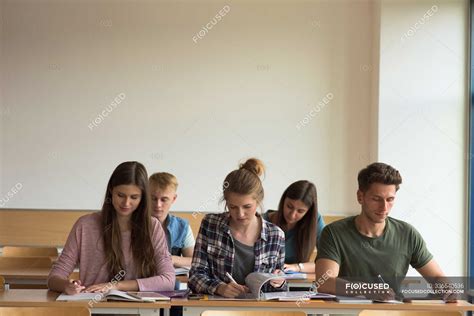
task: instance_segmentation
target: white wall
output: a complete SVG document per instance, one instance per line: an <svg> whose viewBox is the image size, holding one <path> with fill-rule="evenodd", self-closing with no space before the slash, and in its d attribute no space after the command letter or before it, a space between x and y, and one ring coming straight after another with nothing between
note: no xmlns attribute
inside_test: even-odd
<svg viewBox="0 0 474 316"><path fill-rule="evenodd" d="M150 172L165 170L176 174L180 182L179 197L175 210L194 210L203 204L210 211L218 209L215 196L226 174L236 167L239 160L252 156L260 157L268 166L265 207L276 207L281 193L289 183L304 178L314 181L319 189L321 210L327 213L349 213L358 210L355 200L356 172L369 162L370 147L365 138L370 134L371 72L366 69L371 60L373 10L370 1L305 2L289 1L182 2L146 1L3 1L2 70L4 105L12 110L2 122L1 168L4 194L17 182L24 186L4 207L89 209L100 207L108 177L119 162L135 159L144 163ZM90 130L87 125L121 92L127 97L100 125ZM192 37L228 3L231 11L196 44ZM311 111L330 92L334 98L327 106ZM310 112L315 115L302 128L296 127Z"/></svg>
<svg viewBox="0 0 474 316"><path fill-rule="evenodd" d="M3 76L3 70L2 68L3 64L2 59L3 61L3 31L4 11L3 6L4 8L4 2L0 1L0 42L0 194L4 193L2 183L3 185L3 165L2 161L3 155L3 138L4 133L3 129L4 125L4 117L6 112L5 110L6 106L3 97L3 89L4 85Z"/></svg>
<svg viewBox="0 0 474 316"><path fill-rule="evenodd" d="M87 209L100 207L107 179L120 161L135 159L144 163L150 172L165 170L175 173L180 180L179 197L175 210L194 210L202 205L209 211L218 210L217 193L225 176L244 157L257 156L268 165L265 207L276 207L280 194L291 181L306 178L318 184L322 213L351 214L359 210L355 197L357 171L376 159L392 164L401 171L404 180L393 215L415 225L442 266L449 274L461 275L465 270L466 168L467 112L467 1L235 1L231 2L99 1L1 1L0 104L4 110L1 120L0 188L2 197L18 182L24 186L4 207ZM90 130L87 125L122 92L127 97L100 125ZM191 38L227 4L231 11L196 44ZM409 35L405 36L434 4L438 11ZM328 92L333 94L333 100L321 109L316 106ZM300 122L310 113L316 114L303 127Z"/></svg>
<svg viewBox="0 0 474 316"><path fill-rule="evenodd" d="M466 247L467 200L466 183L467 171L466 148L468 128L467 69L467 56L468 18L467 1L381 1L381 41L379 125L379 160L392 164L400 170L404 181L397 196L397 203L393 211L394 216L412 223L423 235L429 247L444 270L450 275L461 275L465 273Z"/></svg>

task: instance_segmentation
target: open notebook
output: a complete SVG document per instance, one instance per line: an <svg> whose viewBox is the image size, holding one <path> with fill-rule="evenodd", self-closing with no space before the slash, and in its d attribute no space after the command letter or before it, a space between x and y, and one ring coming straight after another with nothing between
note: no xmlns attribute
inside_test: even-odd
<svg viewBox="0 0 474 316"><path fill-rule="evenodd" d="M110 290L105 293L80 293L73 295L62 294L55 300L60 301L95 301L95 302L112 300L119 301L144 302L153 302L157 301L170 300L170 297L154 292L125 292L117 290Z"/></svg>
<svg viewBox="0 0 474 316"><path fill-rule="evenodd" d="M285 275L285 279L290 280L306 280L308 277L306 273L291 271L293 270L286 270L284 271Z"/></svg>
<svg viewBox="0 0 474 316"><path fill-rule="evenodd" d="M353 297L341 296L336 296L336 301L340 303L353 304L361 304L380 303L399 304L403 304L403 302L398 300L384 300L370 299L363 297L357 296Z"/></svg>
<svg viewBox="0 0 474 316"><path fill-rule="evenodd" d="M274 279L289 278L286 276L269 273L253 272L246 277L245 282L250 291L244 295L233 298L227 298L220 296L208 296L208 300L273 300L296 301L315 299L331 299L336 297L330 294L321 293L305 291L295 291L263 292L262 287L268 282Z"/></svg>
<svg viewBox="0 0 474 316"><path fill-rule="evenodd" d="M246 293L245 295L233 298L229 298L220 296L207 296L207 300L223 300L227 301L238 300L261 300L265 301L269 300L288 301L307 301L312 299L331 300L335 299L335 296L331 294L313 292L305 291L282 291L278 292L273 292L261 293L260 297L257 299L253 293Z"/></svg>
<svg viewBox="0 0 474 316"><path fill-rule="evenodd" d="M181 275L187 275L189 273L190 267L182 267L178 268L175 268L175 274L176 276Z"/></svg>

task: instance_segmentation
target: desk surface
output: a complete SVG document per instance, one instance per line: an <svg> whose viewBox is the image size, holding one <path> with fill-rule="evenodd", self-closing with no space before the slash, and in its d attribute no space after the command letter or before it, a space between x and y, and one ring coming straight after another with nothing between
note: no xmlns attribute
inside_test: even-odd
<svg viewBox="0 0 474 316"><path fill-rule="evenodd" d="M307 279L290 279L286 280L291 284L306 283L312 284L313 281L315 281L315 274L313 273L307 273ZM178 275L175 279L183 283L187 283L188 281L188 276L186 275Z"/></svg>
<svg viewBox="0 0 474 316"><path fill-rule="evenodd" d="M360 310L364 309L381 310L410 310L414 311L418 310L431 311L474 311L474 305L461 300L457 303L439 304L428 303L424 304L417 303L393 304L342 304L337 302L316 300L301 302L300 306L293 302L278 302L268 301L264 302L250 301L219 301L175 299L170 302L141 303L129 302L101 302L94 304L94 308L146 308L150 309L165 308L172 306L182 306L186 308L201 308L206 309L206 307L214 308L218 307L227 308L266 309L270 308L274 309L303 310ZM56 299L59 293L41 289L35 289L21 290L14 290L0 291L0 306L63 306L88 306L88 301L78 302L57 302Z"/></svg>
<svg viewBox="0 0 474 316"><path fill-rule="evenodd" d="M33 307L36 306L83 306L88 307L88 301L80 301L72 302L56 301L56 299L59 295L59 293L43 289L10 289L12 290L0 291L0 306L4 307L15 306ZM166 301L161 301L159 302L150 303L136 302L99 302L94 304L94 307L99 308L147 308L151 309L166 308L170 308L170 302Z"/></svg>
<svg viewBox="0 0 474 316"><path fill-rule="evenodd" d="M42 280L46 280L50 271L50 268L27 268L29 269L21 268L0 268L0 275L7 279L7 280L11 278L14 279L25 279Z"/></svg>
<svg viewBox="0 0 474 316"><path fill-rule="evenodd" d="M171 301L171 306L196 307L211 307L234 308L239 308L244 307L248 309L253 307L264 308L281 308L298 310L321 309L327 310L330 309L335 309L339 310L343 309L354 310L352 309L390 310L435 311L474 311L474 305L464 301L459 301L456 303L428 303L424 304L416 303L392 304L377 303L365 304L356 304L340 303L332 301L314 300L300 302L299 306L296 302L259 301L222 301L200 300L175 299Z"/></svg>

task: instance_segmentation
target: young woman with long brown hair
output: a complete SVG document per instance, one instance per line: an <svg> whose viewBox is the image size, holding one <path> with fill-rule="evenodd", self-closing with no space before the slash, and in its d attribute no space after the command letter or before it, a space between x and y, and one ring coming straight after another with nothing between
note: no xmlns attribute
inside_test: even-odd
<svg viewBox="0 0 474 316"><path fill-rule="evenodd" d="M148 291L173 290L175 281L174 271L170 255L167 248L166 239L161 225L157 219L151 216L148 180L146 169L141 163L131 161L120 164L114 171L109 180L101 212L82 216L74 225L59 259L53 266L48 279L48 285L49 289L70 294L82 292L105 292L111 289L115 289L127 291ZM80 280L68 280L69 276L79 262Z"/></svg>
<svg viewBox="0 0 474 316"><path fill-rule="evenodd" d="M285 233L285 269L301 272L307 272L314 273L315 264L309 260L315 249L320 235L324 226L324 222L318 211L317 194L316 188L314 184L306 180L301 180L291 184L284 192L280 200L278 210L276 211L269 210L267 213L263 214L263 218L270 221L282 229Z"/></svg>

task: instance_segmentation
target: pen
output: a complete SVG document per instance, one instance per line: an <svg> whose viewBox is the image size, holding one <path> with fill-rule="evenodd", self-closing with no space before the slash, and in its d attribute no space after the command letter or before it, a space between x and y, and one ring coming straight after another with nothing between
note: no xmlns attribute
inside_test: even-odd
<svg viewBox="0 0 474 316"><path fill-rule="evenodd" d="M382 277L381 274L378 274L377 276L380 282L385 284L386 283Z"/></svg>
<svg viewBox="0 0 474 316"><path fill-rule="evenodd" d="M238 284L229 272L226 272L226 276L228 277L231 282Z"/></svg>

